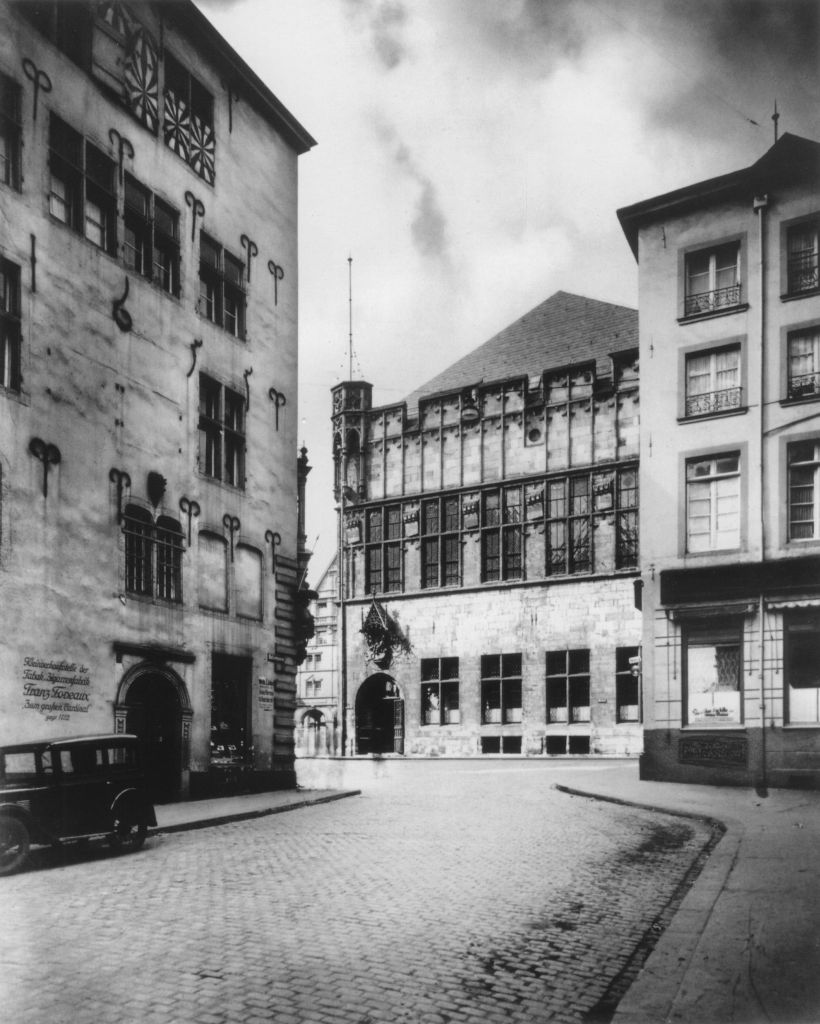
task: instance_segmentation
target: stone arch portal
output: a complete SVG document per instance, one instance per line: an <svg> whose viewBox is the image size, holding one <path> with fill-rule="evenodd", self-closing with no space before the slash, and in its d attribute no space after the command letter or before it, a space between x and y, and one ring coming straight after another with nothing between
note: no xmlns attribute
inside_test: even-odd
<svg viewBox="0 0 820 1024"><path fill-rule="evenodd" d="M129 670L121 681L115 707L115 731L136 734L142 742L146 781L152 799L158 803L169 802L187 795L190 751L190 726L193 712L185 683L176 672L166 666L143 662Z"/></svg>
<svg viewBox="0 0 820 1024"><path fill-rule="evenodd" d="M404 701L395 680L387 674L378 673L369 677L360 685L355 702L355 733L357 754L404 754Z"/></svg>

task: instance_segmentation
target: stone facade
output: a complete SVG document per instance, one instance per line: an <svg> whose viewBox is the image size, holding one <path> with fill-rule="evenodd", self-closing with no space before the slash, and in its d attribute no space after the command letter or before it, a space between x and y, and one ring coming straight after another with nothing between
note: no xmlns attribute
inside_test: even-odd
<svg viewBox="0 0 820 1024"><path fill-rule="evenodd" d="M559 292L400 405L373 408L370 384L350 381L333 389L334 448L342 546L342 655L346 753L402 753L412 756L466 756L486 754L623 756L641 751L639 684L635 674L641 619L634 606L638 551L638 375L634 311Z"/></svg>
<svg viewBox="0 0 820 1024"><path fill-rule="evenodd" d="M3 742L92 732L137 731L145 741L152 784L158 800L218 789L292 786L295 677L294 594L297 584L297 157L314 142L190 2L161 3L0 4L0 198L2 291L0 411L0 593L5 626L0 644L0 716Z"/></svg>
<svg viewBox="0 0 820 1024"><path fill-rule="evenodd" d="M340 754L341 731L340 724L340 676L338 634L338 577L335 556L319 579L310 606L310 611L314 624L314 635L306 644L305 659L298 668L296 680L296 757L324 756Z"/></svg>
<svg viewBox="0 0 820 1024"><path fill-rule="evenodd" d="M643 575L645 732L644 777L706 783L811 786L820 785L820 281L818 277L818 232L820 228L820 145L786 134L753 166L637 204L618 213L639 265L642 377L641 530Z"/></svg>

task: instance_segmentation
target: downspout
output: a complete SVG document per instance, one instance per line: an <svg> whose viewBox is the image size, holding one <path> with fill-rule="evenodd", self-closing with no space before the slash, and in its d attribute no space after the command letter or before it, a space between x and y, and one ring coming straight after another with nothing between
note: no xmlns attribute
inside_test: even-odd
<svg viewBox="0 0 820 1024"><path fill-rule="evenodd" d="M339 517L338 544L338 578L339 594L341 662L340 667L341 711L341 757L346 756L347 750L347 640L345 598L346 581L345 576L344 521L345 486L340 473L345 464L345 455L344 450L340 456Z"/></svg>
<svg viewBox="0 0 820 1024"><path fill-rule="evenodd" d="M768 195L754 196L753 206L758 218L759 272L760 340L759 422L759 482L760 504L760 552L761 564L765 561L766 555L764 446L765 440L764 424L766 365L765 248L765 224L764 213L768 205ZM756 787L757 794L762 797L768 795L766 732L766 708L764 662L764 617L765 607L764 596L761 591L758 602L759 628L759 673L761 728L761 756L760 775Z"/></svg>

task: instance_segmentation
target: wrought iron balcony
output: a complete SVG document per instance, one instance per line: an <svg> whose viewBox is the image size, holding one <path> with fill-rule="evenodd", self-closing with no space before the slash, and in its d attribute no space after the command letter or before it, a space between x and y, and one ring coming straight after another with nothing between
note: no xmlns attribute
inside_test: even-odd
<svg viewBox="0 0 820 1024"><path fill-rule="evenodd" d="M685 296L684 315L689 316L710 312L739 305L741 301L741 284L736 284L728 287L693 294Z"/></svg>
<svg viewBox="0 0 820 1024"><path fill-rule="evenodd" d="M686 402L686 416L691 417L712 414L739 408L742 400L742 388L738 386L687 397Z"/></svg>
<svg viewBox="0 0 820 1024"><path fill-rule="evenodd" d="M820 372L814 372L805 374L797 375L790 378L788 384L788 398L793 399L816 396L820 396Z"/></svg>
<svg viewBox="0 0 820 1024"><path fill-rule="evenodd" d="M792 256L788 259L788 294L795 294L820 288L820 255L815 252L807 252Z"/></svg>

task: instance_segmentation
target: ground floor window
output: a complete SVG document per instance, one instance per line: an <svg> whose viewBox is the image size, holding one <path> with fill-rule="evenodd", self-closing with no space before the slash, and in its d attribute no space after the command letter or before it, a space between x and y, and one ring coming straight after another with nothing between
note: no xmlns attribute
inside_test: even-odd
<svg viewBox="0 0 820 1024"><path fill-rule="evenodd" d="M785 623L784 667L787 704L787 721L792 724L820 725L820 613L787 619Z"/></svg>
<svg viewBox="0 0 820 1024"><path fill-rule="evenodd" d="M582 755L590 753L590 737L586 735L548 735L545 739L545 753L550 756L573 755Z"/></svg>
<svg viewBox="0 0 820 1024"><path fill-rule="evenodd" d="M212 661L211 702L211 764L216 766L238 764L248 761L251 756L250 696L252 659L214 653Z"/></svg>
<svg viewBox="0 0 820 1024"><path fill-rule="evenodd" d="M520 736L485 736L481 738L481 754L521 754L522 746L522 737Z"/></svg>
<svg viewBox="0 0 820 1024"><path fill-rule="evenodd" d="M683 659L685 694L685 724L710 727L742 723L742 621L729 621L692 625L685 627L683 641Z"/></svg>
<svg viewBox="0 0 820 1024"><path fill-rule="evenodd" d="M522 722L522 660L520 654L481 655L482 724Z"/></svg>
<svg viewBox="0 0 820 1024"><path fill-rule="evenodd" d="M588 722L590 718L590 684L589 649L572 650L547 652L546 682L547 700L547 722L552 724L570 722Z"/></svg>
<svg viewBox="0 0 820 1024"><path fill-rule="evenodd" d="M455 657L431 658L421 660L421 704L423 725L443 725L458 724L460 720L459 701L459 659Z"/></svg>

